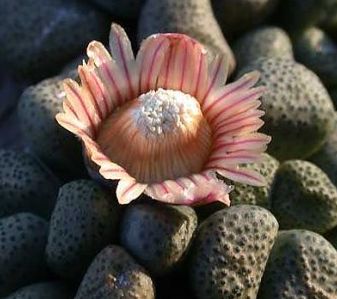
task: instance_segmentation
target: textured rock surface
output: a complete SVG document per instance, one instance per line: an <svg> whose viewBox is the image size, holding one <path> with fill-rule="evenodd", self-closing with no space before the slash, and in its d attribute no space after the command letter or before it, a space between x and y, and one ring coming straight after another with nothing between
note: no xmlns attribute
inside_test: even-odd
<svg viewBox="0 0 337 299"><path fill-rule="evenodd" d="M304 31L301 35L294 39L294 47L295 55L297 60L305 65L310 69L314 71L320 78L326 86L333 86L337 84L337 45L325 32L320 29L316 27L311 27Z"/></svg>
<svg viewBox="0 0 337 299"><path fill-rule="evenodd" d="M232 298L239 299L252 299L256 297L261 278L272 246L277 233L278 227L277 221L271 213L261 207L245 205L241 205L222 210L214 214L204 221L199 228L196 238L191 249L191 255L189 271L191 286L197 298L204 299Z"/></svg>
<svg viewBox="0 0 337 299"><path fill-rule="evenodd" d="M3 0L1 3L0 18L3 24L0 28L0 54L1 60L9 66L12 71L22 76L34 79L42 78L49 74L53 73L69 60L79 54L91 40L95 39L99 40L105 37L109 30L109 21L103 13L97 11L83 1L51 0L31 0L21 1Z"/></svg>
<svg viewBox="0 0 337 299"><path fill-rule="evenodd" d="M29 213L20 213L12 216L0 219L0 296L1 298L19 288L43 279L47 276L47 266L43 257L47 238L48 225L46 221L39 217Z"/></svg>
<svg viewBox="0 0 337 299"><path fill-rule="evenodd" d="M84 176L85 170L82 160L82 154L81 145L74 135L68 132L57 123L55 119L56 114L63 111L62 105L65 95L62 85L62 80L65 77L56 77L44 80L36 85L27 88L21 96L18 109L21 130L30 149L40 157L44 161L57 172L63 174L63 176L70 177L71 175Z"/></svg>
<svg viewBox="0 0 337 299"><path fill-rule="evenodd" d="M279 160L305 158L309 156L319 149L328 137L333 129L335 121L335 117L334 108L330 96L317 76L311 71L302 65L297 63L292 60L280 58L261 58L240 70L240 74L253 70L259 70L261 74L260 84L267 87L267 91L262 98L262 107L266 114L264 118L266 124L263 126L262 131L273 137L267 152Z"/></svg>
<svg viewBox="0 0 337 299"><path fill-rule="evenodd" d="M63 283L58 281L54 281L50 282L46 282L38 283L24 287L18 290L14 293L4 299L73 299L74 294L72 290L67 286Z"/></svg>
<svg viewBox="0 0 337 299"><path fill-rule="evenodd" d="M119 17L125 19L132 19L136 18L139 14L141 7L145 1L146 0L122 0L124 1L116 0L91 0L91 2L98 5L103 9L110 12L113 16Z"/></svg>
<svg viewBox="0 0 337 299"><path fill-rule="evenodd" d="M117 200L108 192L104 190L93 181L85 180L77 180L69 183L63 186L60 190L56 205L51 218L46 255L48 264L52 270L60 276L66 278L78 279L82 276L92 260L99 251L116 239L118 216L118 207Z"/></svg>
<svg viewBox="0 0 337 299"><path fill-rule="evenodd" d="M282 163L276 173L271 192L271 210L278 220L282 229L301 228L323 233L337 225L337 190L324 172L312 163L306 161L296 160L292 160Z"/></svg>
<svg viewBox="0 0 337 299"><path fill-rule="evenodd" d="M194 38L205 45L215 54L222 53L226 54L228 57L231 71L233 71L235 64L234 56L225 39L214 16L209 0L148 0L145 4L142 10L139 21L138 38L139 41L152 34L160 32L177 32L186 34Z"/></svg>
<svg viewBox="0 0 337 299"><path fill-rule="evenodd" d="M49 217L55 204L59 184L56 180L29 155L24 153L8 150L0 150L0 217L2 217L20 212L30 212L45 217Z"/></svg>
<svg viewBox="0 0 337 299"><path fill-rule="evenodd" d="M270 255L262 281L259 293L259 299L290 299L299 298L332 299L337 298L337 252L330 243L326 241L323 237L313 232L301 230L280 231Z"/></svg>
<svg viewBox="0 0 337 299"><path fill-rule="evenodd" d="M145 270L134 261L125 250L118 246L108 246L98 254L90 266L80 286L75 299L105 299L114 298L119 299L123 298L132 299L140 298L145 299L155 299L155 292L153 283L150 277L146 274Z"/></svg>
<svg viewBox="0 0 337 299"><path fill-rule="evenodd" d="M279 162L274 158L267 154L263 154L263 160L259 163L250 164L246 166L248 169L252 169L262 174L266 178L267 185L263 187L257 187L244 184L237 183L233 183L235 187L234 190L230 193L231 205L243 204L247 204L258 205L268 208L270 204L269 202L269 198L271 187L276 171L279 166Z"/></svg>
<svg viewBox="0 0 337 299"><path fill-rule="evenodd" d="M239 34L245 31L262 22L273 12L276 7L278 0L211 0L213 6L214 12L221 27L226 37L227 36L234 36Z"/></svg>
<svg viewBox="0 0 337 299"><path fill-rule="evenodd" d="M250 31L238 39L234 44L233 48L237 62L239 68L261 57L281 57L286 58L293 59L293 51L291 41L289 37L286 32L282 29L278 27L267 26Z"/></svg>
<svg viewBox="0 0 337 299"><path fill-rule="evenodd" d="M121 236L120 234L121 243L140 263L154 275L162 275L167 273L179 263L189 247L190 242L197 225L197 216L192 208L185 206L173 206L161 204L135 204L128 207L124 215L121 227Z"/></svg>

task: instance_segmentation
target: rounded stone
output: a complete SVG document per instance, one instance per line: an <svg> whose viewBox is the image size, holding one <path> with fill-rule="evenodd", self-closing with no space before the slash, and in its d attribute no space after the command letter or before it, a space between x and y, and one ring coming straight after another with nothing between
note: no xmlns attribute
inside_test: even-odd
<svg viewBox="0 0 337 299"><path fill-rule="evenodd" d="M306 229L318 232L323 233L331 229L337 225L337 189L322 170L310 162L298 160L289 160L280 165L276 173L270 196L271 198L271 210L278 220L282 229Z"/></svg>
<svg viewBox="0 0 337 299"><path fill-rule="evenodd" d="M240 68L262 57L279 57L293 59L293 50L291 41L287 33L282 29L278 27L266 26L248 32L236 41L233 47L234 53L237 60L238 68Z"/></svg>
<svg viewBox="0 0 337 299"><path fill-rule="evenodd" d="M211 0L213 7L214 12L217 19L225 35L231 37L239 35L257 25L265 21L273 12L278 4L279 0Z"/></svg>
<svg viewBox="0 0 337 299"><path fill-rule="evenodd" d="M1 59L12 71L23 77L35 80L43 78L54 73L58 70L69 60L80 54L91 40L95 39L99 40L105 38L109 30L109 19L105 14L94 9L83 1L51 0L31 0L21 1L3 0L1 4L0 17L3 25L0 28L0 55Z"/></svg>
<svg viewBox="0 0 337 299"><path fill-rule="evenodd" d="M31 156L22 152L0 149L0 217L6 216L21 212L31 212L46 218L49 217L54 207L59 185L58 180L41 164L40 164Z"/></svg>
<svg viewBox="0 0 337 299"><path fill-rule="evenodd" d="M317 74L325 85L328 87L337 85L337 45L325 32L320 29L316 27L312 27L307 29L300 35L294 39L294 48L296 60L302 63Z"/></svg>
<svg viewBox="0 0 337 299"><path fill-rule="evenodd" d="M290 59L278 58L260 58L239 71L241 75L253 70L257 70L261 72L260 84L265 86L267 90L261 99L262 103L262 108L266 113L264 117L265 124L261 130L272 137L272 140L268 147L268 153L280 161L291 159L302 159L308 157L320 148L324 143L332 131L335 123L335 114L333 104L327 91L317 76L311 71L304 66Z"/></svg>
<svg viewBox="0 0 337 299"><path fill-rule="evenodd" d="M177 32L186 34L204 44L213 54L217 54L221 53L227 56L231 73L235 67L235 58L224 37L218 24L215 19L209 0L148 0L144 5L139 19L138 36L138 40L141 41L148 36L155 33Z"/></svg>
<svg viewBox="0 0 337 299"><path fill-rule="evenodd" d="M60 281L53 281L49 282L43 282L30 285L22 288L13 293L4 299L73 299L74 297L73 291L65 284Z"/></svg>
<svg viewBox="0 0 337 299"><path fill-rule="evenodd" d="M119 209L116 199L108 192L92 181L86 180L78 180L66 184L60 188L59 194L55 208L51 217L48 240L46 251L47 262L52 271L65 278L77 279L83 275L92 260L99 251L116 239Z"/></svg>
<svg viewBox="0 0 337 299"><path fill-rule="evenodd" d="M267 154L263 154L262 162L257 163L253 163L245 166L245 168L254 170L258 172L265 177L266 181L266 185L262 187L258 187L239 183L232 182L234 185L234 190L230 194L231 205L244 204L258 205L269 209L270 204L269 199L271 188L274 178L276 172L279 166L279 162L271 156Z"/></svg>
<svg viewBox="0 0 337 299"><path fill-rule="evenodd" d="M0 219L0 297L2 298L15 290L27 285L46 278L47 276L47 266L44 258L44 250L47 240L48 222L39 217L29 213L20 213L4 218Z"/></svg>
<svg viewBox="0 0 337 299"><path fill-rule="evenodd" d="M138 298L147 299L155 299L155 292L154 285L151 279L142 267L138 265L128 253L122 248L114 244L103 249L96 257L93 261L83 279L76 295L75 299L108 299L112 298L117 299L134 299Z"/></svg>
<svg viewBox="0 0 337 299"><path fill-rule="evenodd" d="M220 299L224 298L251 299L256 298L261 278L271 249L278 230L278 224L274 216L268 211L260 207L245 205L238 205L215 213L204 221L200 226L190 251L189 276L192 289L197 299Z"/></svg>
<svg viewBox="0 0 337 299"><path fill-rule="evenodd" d="M279 233L274 246L269 257L260 288L258 298L261 299L292 299L296 298L301 299L311 298L320 299L333 299L337 298L337 252L329 242L321 236L313 232L302 230L291 230L287 231L282 231Z"/></svg>
<svg viewBox="0 0 337 299"><path fill-rule="evenodd" d="M72 176L82 177L86 174L83 162L81 145L75 136L60 126L55 119L56 114L63 112L62 104L65 98L65 93L63 89L63 76L59 76L44 80L36 85L31 86L24 91L20 98L18 106L18 112L20 123L20 127L29 148L56 172L67 179Z"/></svg>

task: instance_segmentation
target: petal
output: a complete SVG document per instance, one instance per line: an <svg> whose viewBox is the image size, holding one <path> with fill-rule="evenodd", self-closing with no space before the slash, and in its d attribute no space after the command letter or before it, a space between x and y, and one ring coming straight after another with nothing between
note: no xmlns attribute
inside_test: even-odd
<svg viewBox="0 0 337 299"><path fill-rule="evenodd" d="M55 117L58 123L64 128L68 130L73 133L79 137L87 136L91 136L92 134L90 128L87 127L81 122L76 118L71 115L63 113L59 113Z"/></svg>
<svg viewBox="0 0 337 299"><path fill-rule="evenodd" d="M212 168L212 169L216 170L218 173L224 177L237 182L242 183L243 183L255 186L265 186L266 184L265 178L262 175L255 171L248 169L242 169L235 167L224 167L220 168L216 168L218 169Z"/></svg>
<svg viewBox="0 0 337 299"><path fill-rule="evenodd" d="M214 138L218 138L226 136L242 136L256 131L263 126L264 122L260 119L254 116L244 120L233 123L226 126L216 131Z"/></svg>
<svg viewBox="0 0 337 299"><path fill-rule="evenodd" d="M212 154L208 161L206 165L206 168L219 168L236 165L246 163L253 163L259 161L261 158L261 153L257 152L258 153L244 150L239 150L234 152L228 153L221 153L223 154L216 153Z"/></svg>
<svg viewBox="0 0 337 299"><path fill-rule="evenodd" d="M127 83L127 92L130 100L135 98L138 94L139 89L138 87L139 79L138 68L135 61L130 41L125 31L122 27L117 24L113 23L111 26L109 41L110 50L112 54L114 59L122 72Z"/></svg>
<svg viewBox="0 0 337 299"><path fill-rule="evenodd" d="M147 186L146 184L141 184L139 183L135 180L129 179L131 180L120 180L117 187L116 193L118 201L121 204L127 204L138 197L143 193Z"/></svg>
<svg viewBox="0 0 337 299"><path fill-rule="evenodd" d="M193 205L197 205L214 201L221 201L228 205L229 203L228 193L230 192L231 188L216 178L214 174L210 172L204 172L204 173L192 175L188 177L181 178L174 180L167 180L161 183L153 184L149 185L144 192L149 196L157 200L168 203L174 204Z"/></svg>

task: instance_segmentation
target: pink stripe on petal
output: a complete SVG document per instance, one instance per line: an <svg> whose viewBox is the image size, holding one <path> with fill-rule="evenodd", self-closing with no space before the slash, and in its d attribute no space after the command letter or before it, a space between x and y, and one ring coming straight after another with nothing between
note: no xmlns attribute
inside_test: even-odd
<svg viewBox="0 0 337 299"><path fill-rule="evenodd" d="M135 181L137 180L120 180L117 187L116 193L118 201L121 204L127 204L129 203L138 197L143 193L147 186L146 184L141 184L137 182Z"/></svg>
<svg viewBox="0 0 337 299"><path fill-rule="evenodd" d="M223 136L239 136L250 133L255 132L260 128L263 126L264 122L260 119L253 118L255 119L243 122L239 122L230 126L226 127L222 130L218 130L216 133L215 138L219 138Z"/></svg>
<svg viewBox="0 0 337 299"><path fill-rule="evenodd" d="M248 151L243 150L239 150L239 151L226 154L219 155L217 154L213 154L209 159L206 165L206 168L213 167L215 168L241 164L248 163L253 163L259 161L261 158L261 153L256 153Z"/></svg>
<svg viewBox="0 0 337 299"><path fill-rule="evenodd" d="M218 169L213 168L211 168L215 170L222 176L234 181L255 186L265 186L266 182L264 177L262 175L255 171L248 169L244 169L225 167L221 167L223 168L216 168Z"/></svg>
<svg viewBox="0 0 337 299"><path fill-rule="evenodd" d="M199 51L199 56L197 62L198 67L194 81L194 83L192 80L192 86L194 85L194 87L192 87L192 93L191 94L197 98L200 101L206 91L207 86L206 84L208 75L208 71L207 66L208 68L207 56L207 52L201 51Z"/></svg>

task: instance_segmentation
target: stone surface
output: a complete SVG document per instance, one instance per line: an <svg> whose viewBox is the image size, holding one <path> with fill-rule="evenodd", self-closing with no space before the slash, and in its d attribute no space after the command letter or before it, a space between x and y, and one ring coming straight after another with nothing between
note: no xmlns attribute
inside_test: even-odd
<svg viewBox="0 0 337 299"><path fill-rule="evenodd" d="M240 75L253 70L257 70L261 72L261 77L259 84L266 86L267 91L262 98L262 108L266 113L264 117L265 124L261 130L271 136L272 140L268 147L268 153L281 161L289 159L301 159L306 158L319 149L327 139L333 129L335 121L335 114L333 104L327 91L317 76L311 71L304 66L290 59L278 58L260 58L239 71Z"/></svg>
<svg viewBox="0 0 337 299"><path fill-rule="evenodd" d="M138 265L128 253L122 248L118 246L112 245L102 250L96 257L90 266L79 288L75 299L108 299L112 298L117 299L135 299L139 298L146 299L155 299L155 291L153 283L151 279L142 267Z"/></svg>
<svg viewBox="0 0 337 299"><path fill-rule="evenodd" d="M54 207L59 185L59 183L51 173L29 155L18 151L0 149L0 217L2 217L20 212L30 212L45 217L49 217Z"/></svg>
<svg viewBox="0 0 337 299"><path fill-rule="evenodd" d="M259 292L258 299L303 299L333 299L337 298L337 252L330 243L326 241L323 237L313 232L301 230L280 231L270 255L262 281Z"/></svg>
<svg viewBox="0 0 337 299"><path fill-rule="evenodd" d="M323 233L331 229L337 225L337 189L322 170L310 162L298 160L289 160L280 165L276 173L270 196L271 198L271 210L278 220L282 229L291 229L296 228L312 230L318 232Z"/></svg>
<svg viewBox="0 0 337 299"><path fill-rule="evenodd" d="M0 219L0 297L2 298L15 290L27 285L46 278L47 276L47 266L43 257L47 238L48 225L46 221L39 217L29 213L20 213L4 218Z"/></svg>
<svg viewBox="0 0 337 299"><path fill-rule="evenodd" d="M224 37L214 16L209 0L148 0L145 4L140 15L138 33L138 40L141 41L146 37L152 34L160 32L175 32L187 34L205 45L215 54L223 53L229 58L230 71L233 71L235 67L235 58Z"/></svg>
<svg viewBox="0 0 337 299"><path fill-rule="evenodd" d="M49 282L43 282L23 287L4 299L73 299L74 294L72 290L66 285L62 282L58 281L53 281Z"/></svg>
<svg viewBox="0 0 337 299"><path fill-rule="evenodd" d="M100 40L105 38L109 31L109 18L104 14L94 9L83 1L51 0L28 0L24 1L10 0L3 0L1 3L0 18L3 24L0 28L0 59L9 67L11 71L23 77L35 80L43 78L54 73L58 70L69 60L83 52L87 44L94 39Z"/></svg>
<svg viewBox="0 0 337 299"><path fill-rule="evenodd" d="M177 206L162 204L136 204L134 205L129 205L123 217L121 227L120 238L122 246L140 262L145 267L154 275L158 276L163 275L170 271L179 264L187 251L194 232L197 225L197 216L192 208L185 206Z"/></svg>
<svg viewBox="0 0 337 299"><path fill-rule="evenodd" d="M140 12L140 10L145 0L122 0L124 1L116 0L89 0L93 3L96 4L104 10L107 11L113 15L113 16L118 17L125 19L133 19L137 18Z"/></svg>
<svg viewBox="0 0 337 299"><path fill-rule="evenodd" d="M116 198L109 192L103 189L93 181L85 180L77 180L64 185L60 189L56 205L51 218L46 254L48 264L52 270L60 276L66 278L79 279L85 272L90 263L99 251L116 239L117 235L118 214L119 210Z"/></svg>
<svg viewBox="0 0 337 299"><path fill-rule="evenodd" d="M245 166L246 168L255 170L262 174L266 178L267 185L262 187L257 187L245 184L242 184L233 182L235 188L230 194L231 205L244 204L249 204L262 206L268 209L270 205L269 198L271 188L275 174L279 166L279 162L271 156L267 154L263 154L263 160L259 163L255 163Z"/></svg>
<svg viewBox="0 0 337 299"><path fill-rule="evenodd" d="M225 298L242 299L255 299L257 294L260 282L269 254L278 230L278 223L272 214L261 207L245 205L240 205L224 209L214 214L204 221L200 226L195 240L192 246L189 269L189 276L192 288L196 297L200 299L211 299Z"/></svg>

